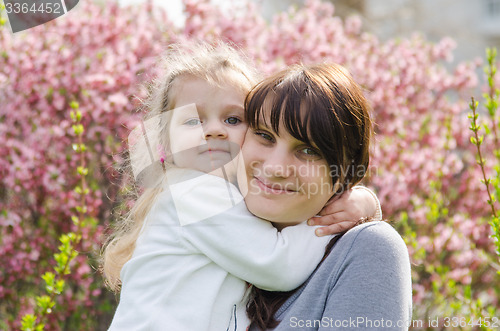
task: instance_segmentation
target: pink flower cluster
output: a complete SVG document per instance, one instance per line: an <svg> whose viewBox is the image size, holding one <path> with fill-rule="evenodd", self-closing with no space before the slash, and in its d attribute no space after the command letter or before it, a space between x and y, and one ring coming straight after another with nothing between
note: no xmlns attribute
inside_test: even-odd
<svg viewBox="0 0 500 331"><path fill-rule="evenodd" d="M100 5L84 0L70 13L45 25L14 35L5 27L0 29L0 263L0 317L11 328L18 328L18 316L33 307L33 292L40 293L40 275L50 267L50 257L57 249L57 235L72 229L71 216L78 199L71 191L77 182L75 154L71 151L72 135L69 102L78 101L83 117L90 172L87 178L94 193L86 200L92 214L100 220L97 230L87 232L82 252L70 277L71 289L58 299L61 305L53 314L52 325L81 326L84 314L97 324L110 315L104 307L114 300L103 289L101 276L88 266L88 256L96 256L105 230L117 205L118 187L123 178L116 168L143 92L140 83L153 77L152 65L167 44L184 39L223 40L233 42L243 49L266 74L293 63L329 61L344 64L366 91L372 103L374 120L377 124L370 173L366 183L375 188L381 201L385 217L397 221L407 214L409 230L395 225L405 237L414 263L415 303L423 306L432 304L433 282L448 280L475 288L484 300L498 307L498 294L483 286L484 282L500 282L491 265L493 248L489 237L489 226L483 219L489 211L471 143L467 115L469 99L479 84L476 72L479 62L452 64L454 42L447 38L434 45L418 34L408 39L382 41L363 31L359 18L339 19L330 3L309 0L303 8L279 14L269 23L264 20L255 5L251 3L239 11L222 10L207 0L185 0L186 25L177 29L169 20L165 11L148 2L141 6L121 8L111 0ZM426 266L449 268L449 272L432 276ZM438 204L439 212L435 217L430 201ZM493 150L492 142L485 142L486 153ZM408 231L415 233L415 239L411 239ZM451 296L457 293L443 291Z"/></svg>

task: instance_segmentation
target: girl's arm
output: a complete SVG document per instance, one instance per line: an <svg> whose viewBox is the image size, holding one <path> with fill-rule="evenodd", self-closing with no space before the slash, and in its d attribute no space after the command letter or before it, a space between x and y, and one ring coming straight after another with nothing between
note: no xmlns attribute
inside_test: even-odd
<svg viewBox="0 0 500 331"><path fill-rule="evenodd" d="M318 225L325 226L316 230L316 234L320 236L343 232L348 230L359 223L363 220L368 219L372 221L377 221L382 220L382 212L380 203L375 193L366 187L359 185L345 192L338 198L331 200L321 211L318 216L311 218L308 223L310 225Z"/></svg>
<svg viewBox="0 0 500 331"><path fill-rule="evenodd" d="M247 210L242 197L237 188L217 176L205 175L169 187L169 191L161 195L157 205L164 206L173 201L180 225L178 229L182 239L181 243L196 254L203 254L231 274L261 288L274 291L286 291L296 288L306 280L316 267L323 256L325 247L331 237L318 238L314 232L315 228L307 226L305 222L295 226L288 227L279 232L268 222L253 215ZM156 208L154 212L168 211L168 208ZM156 215L155 217L168 217L168 215Z"/></svg>

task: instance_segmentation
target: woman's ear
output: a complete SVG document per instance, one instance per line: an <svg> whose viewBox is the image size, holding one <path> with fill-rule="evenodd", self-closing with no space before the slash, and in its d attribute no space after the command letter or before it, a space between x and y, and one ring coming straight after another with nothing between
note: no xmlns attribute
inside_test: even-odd
<svg viewBox="0 0 500 331"><path fill-rule="evenodd" d="M345 191L345 187L337 180L334 185L333 187L333 191L334 193L333 197L337 196L341 196L344 192Z"/></svg>
<svg viewBox="0 0 500 331"><path fill-rule="evenodd" d="M333 192L334 192L331 197L327 202L325 205L326 206L332 203L340 198L344 192L344 190L338 180L337 180L333 187Z"/></svg>

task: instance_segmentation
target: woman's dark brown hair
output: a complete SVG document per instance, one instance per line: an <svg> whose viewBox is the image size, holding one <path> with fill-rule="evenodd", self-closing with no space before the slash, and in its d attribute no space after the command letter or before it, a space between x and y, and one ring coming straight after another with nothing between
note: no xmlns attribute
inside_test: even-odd
<svg viewBox="0 0 500 331"><path fill-rule="evenodd" d="M369 112L369 106L361 88L356 84L347 70L342 66L335 64L320 64L311 66L295 65L273 75L257 84L248 95L245 101L246 119L251 129L259 128L259 122L263 121L278 134L280 127L288 131L293 137L310 145L316 145L329 165L332 183L337 185L336 194L340 194L359 182L365 176L369 163L369 149L372 132L372 125ZM280 323L274 319L275 313L294 291L286 292L269 292L253 287L252 295L247 307L247 313L253 323L262 330L275 327ZM334 244L334 240L326 247L325 258Z"/></svg>

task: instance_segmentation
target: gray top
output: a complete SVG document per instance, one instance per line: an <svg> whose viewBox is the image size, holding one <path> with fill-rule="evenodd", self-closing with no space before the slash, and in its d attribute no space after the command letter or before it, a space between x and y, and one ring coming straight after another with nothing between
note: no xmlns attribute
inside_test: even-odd
<svg viewBox="0 0 500 331"><path fill-rule="evenodd" d="M386 222L369 222L353 228L341 237L334 246L329 255L305 283L284 304L274 316L282 322L273 330L403 330L407 330L411 320L412 304L411 271L407 247L399 234ZM258 331L256 327L252 326L249 331Z"/></svg>

